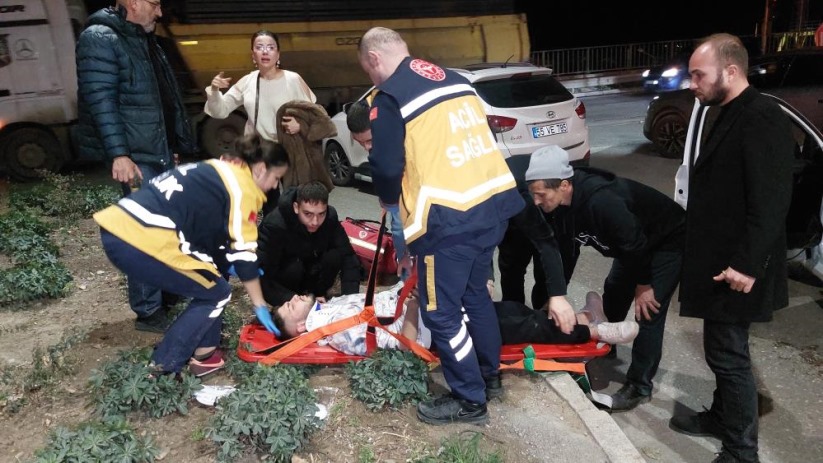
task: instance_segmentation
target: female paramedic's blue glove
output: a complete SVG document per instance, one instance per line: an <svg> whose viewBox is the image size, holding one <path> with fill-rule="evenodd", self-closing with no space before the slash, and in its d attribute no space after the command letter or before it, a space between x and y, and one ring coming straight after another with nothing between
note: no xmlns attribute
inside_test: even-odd
<svg viewBox="0 0 823 463"><path fill-rule="evenodd" d="M228 269L227 271L228 275L233 276L237 278L239 278L238 273L237 275L235 267L232 263ZM264 270L262 268L258 268L258 273L261 278L264 274Z"/></svg>
<svg viewBox="0 0 823 463"><path fill-rule="evenodd" d="M279 338L281 335L281 333L276 326L273 321L271 314L269 310L266 306L258 306L254 308L254 310L257 318L260 322L268 331L272 333Z"/></svg>

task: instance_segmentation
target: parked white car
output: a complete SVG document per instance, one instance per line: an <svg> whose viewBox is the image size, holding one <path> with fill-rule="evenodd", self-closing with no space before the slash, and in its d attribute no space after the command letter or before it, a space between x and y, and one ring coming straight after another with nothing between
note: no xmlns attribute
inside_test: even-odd
<svg viewBox="0 0 823 463"><path fill-rule="evenodd" d="M794 165L794 180L791 203L786 222L789 269L789 276L801 280L807 279L799 269L803 269L817 280L815 284L823 287L823 134L804 114L784 100L771 95L764 94L776 102L790 118L793 136L796 143Z"/></svg>
<svg viewBox="0 0 823 463"><path fill-rule="evenodd" d="M557 145L566 150L575 165L588 164L590 151L585 105L551 75L551 69L526 63L506 64L485 63L452 70L466 77L472 84L483 101L489 124L504 156L530 154L542 146ZM343 186L351 184L356 179L370 181L370 169L368 163L368 154L351 136L346 124L346 105L343 111L332 117L338 136L323 140L324 153L334 184Z"/></svg>

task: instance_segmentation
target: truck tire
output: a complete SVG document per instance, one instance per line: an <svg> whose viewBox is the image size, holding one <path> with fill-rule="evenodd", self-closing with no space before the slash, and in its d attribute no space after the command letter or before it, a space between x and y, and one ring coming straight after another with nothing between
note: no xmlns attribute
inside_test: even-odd
<svg viewBox="0 0 823 463"><path fill-rule="evenodd" d="M219 158L222 154L234 152L234 143L237 138L243 135L246 123L246 119L239 115L234 113L223 119L219 119L208 117L201 123L199 128L201 149L211 158Z"/></svg>
<svg viewBox="0 0 823 463"><path fill-rule="evenodd" d="M676 113L669 113L659 116L653 123L651 134L651 140L658 149L661 156L666 158L675 159L682 159L683 155L688 127L686 122L682 116Z"/></svg>
<svg viewBox="0 0 823 463"><path fill-rule="evenodd" d="M326 146L325 151L325 158L328 170L335 186L348 186L352 184L354 179L354 170L343 148L336 141L329 141Z"/></svg>
<svg viewBox="0 0 823 463"><path fill-rule="evenodd" d="M21 127L13 130L3 136L5 143L5 148L2 153L3 163L12 177L21 181L29 181L41 178L39 170L46 170L57 173L64 163L64 157L59 141L52 132L44 128L34 127Z"/></svg>

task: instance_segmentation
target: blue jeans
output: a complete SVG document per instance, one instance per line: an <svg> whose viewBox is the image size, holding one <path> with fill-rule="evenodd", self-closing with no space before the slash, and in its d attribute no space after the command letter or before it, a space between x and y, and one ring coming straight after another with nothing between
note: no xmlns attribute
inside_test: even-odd
<svg viewBox="0 0 823 463"><path fill-rule="evenodd" d="M751 364L749 349L749 322L731 323L704 320L704 348L706 361L716 378L716 387L710 412L721 422L725 432L722 441L723 449L730 453L739 460L746 462L758 462L758 415L757 390Z"/></svg>
<svg viewBox="0 0 823 463"><path fill-rule="evenodd" d="M197 347L215 347L219 345L222 325L222 311L231 298L231 286L223 277L203 272L196 273L209 281L205 284L194 280L105 231L101 229L101 240L107 256L116 267L129 276L131 280L172 292L180 296L191 298L190 303L169 328L152 355L152 361L165 372L179 372L187 364Z"/></svg>
<svg viewBox="0 0 823 463"><path fill-rule="evenodd" d="M162 308L172 306L176 304L178 299L175 295L162 292L159 288L135 281L127 276L128 298L130 307L136 314L138 318L145 318L150 316ZM158 165L150 164L137 164L143 176L143 184L147 183L153 178L168 170ZM122 192L124 197L128 196L132 191L131 186L127 183L121 183Z"/></svg>

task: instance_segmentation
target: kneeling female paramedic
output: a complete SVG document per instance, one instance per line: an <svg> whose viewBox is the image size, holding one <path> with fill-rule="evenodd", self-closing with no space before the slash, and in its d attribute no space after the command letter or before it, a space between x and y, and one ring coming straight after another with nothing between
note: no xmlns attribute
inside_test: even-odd
<svg viewBox="0 0 823 463"><path fill-rule="evenodd" d="M231 297L231 287L215 264L215 257L227 260L245 287L261 323L269 329L275 329L260 288L256 255L257 241L256 217L266 198L266 192L277 186L288 167L288 155L281 146L249 134L236 142L234 155L243 162L231 163L214 160L182 165L153 179L136 192L94 215L95 220L101 228L102 243L109 260L129 277L192 300L170 327L152 355L152 364L158 374L179 373L188 362L191 373L201 376L223 367L222 355L218 349L223 310Z"/></svg>

